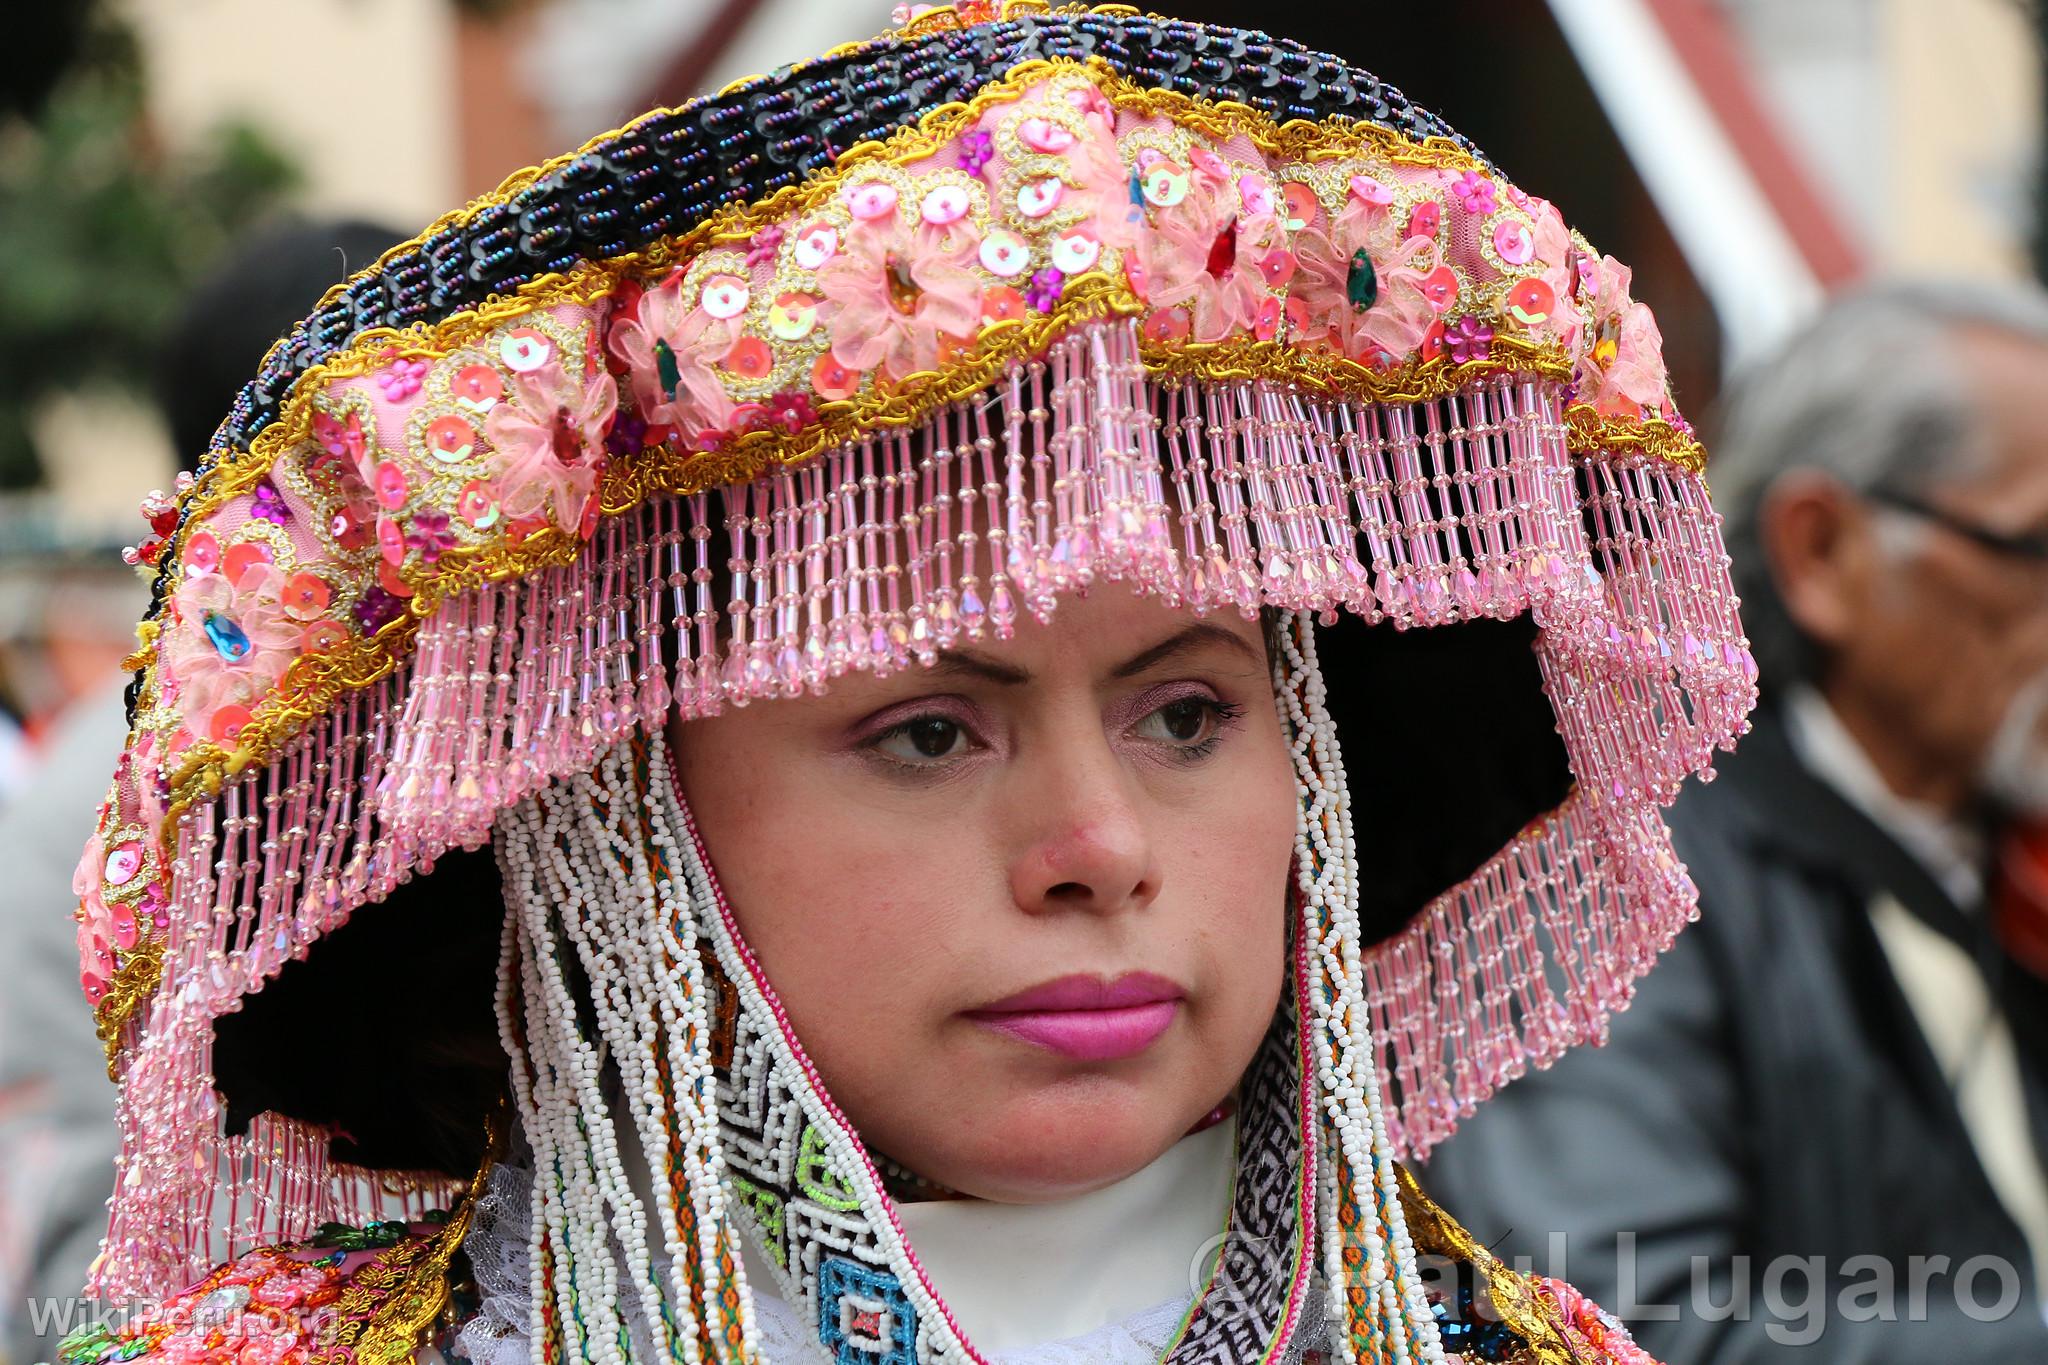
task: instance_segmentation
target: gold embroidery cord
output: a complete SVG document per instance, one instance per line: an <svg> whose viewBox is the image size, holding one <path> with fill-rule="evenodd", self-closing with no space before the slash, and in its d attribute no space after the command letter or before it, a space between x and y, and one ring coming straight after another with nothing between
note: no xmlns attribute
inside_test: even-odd
<svg viewBox="0 0 2048 1365"><path fill-rule="evenodd" d="M1051 338L1092 317L1138 311L1127 290L1100 274L1078 279L1070 293L1078 302L1034 323L1018 323L994 333L992 353L869 402L827 404L824 422L794 441L766 429L742 434L728 450L689 453L664 444L617 463L605 477L601 506L608 517L630 512L654 496L676 496L747 483L774 467L803 463L867 430L913 426L931 413L984 391L1011 361L1039 353ZM207 741L197 742L171 779L170 817L217 793L223 780L263 762L307 724L325 715L336 697L377 682L408 652L421 620L455 593L573 563L580 548L574 537L550 527L518 543L452 551L415 582L406 612L371 637L352 637L333 648L295 660L230 753ZM1292 348L1279 343L1241 341L1177 348L1146 346L1147 366L1161 375L1210 379L1271 378L1323 394L1351 396L1369 379L1374 402L1411 403L1458 392L1494 373L1569 378L1569 365L1558 349L1503 337L1495 345L1505 358L1455 364L1441 357L1383 376L1333 353ZM1690 472L1704 463L1695 438L1665 423L1602 418L1580 404L1566 410L1571 448L1582 456L1617 449L1649 454ZM228 486L209 490L214 505L247 490L263 475L239 468ZM154 695L154 641L132 658L153 672L146 695Z"/></svg>
<svg viewBox="0 0 2048 1365"><path fill-rule="evenodd" d="M433 1324L448 1305L451 1291L450 1264L463 1242L492 1167L502 1155L508 1132L508 1116L501 1111L490 1118L486 1156L457 1206L420 1255L386 1285L369 1318L351 1344L344 1342L332 1358L333 1365L410 1365Z"/></svg>
<svg viewBox="0 0 2048 1365"><path fill-rule="evenodd" d="M1505 1266L1423 1191L1405 1162L1397 1164L1402 1204L1410 1234L1420 1255L1445 1257L1470 1264L1481 1277L1500 1319L1526 1343L1526 1351L1516 1358L1516 1365L1588 1365L1568 1340L1552 1306L1526 1278Z"/></svg>
<svg viewBox="0 0 2048 1365"><path fill-rule="evenodd" d="M844 179L875 161L903 164L931 157L994 105L1013 102L1040 82L1067 72L1085 74L1119 110L1162 119L1219 141L1241 135L1276 162L1310 161L1340 156L1378 156L1393 164L1462 171L1486 169L1475 157L1440 139L1418 144L1377 125L1341 120L1276 124L1258 109L1137 85L1098 57L1086 60L1038 59L1018 65L965 102L938 107L884 140L858 143L837 157L832 167L751 203L729 205L686 234L601 262L583 261L566 274L548 275L434 323L366 329L344 350L297 375L279 420L260 432L246 455L209 471L183 500L190 524L264 478L279 452L307 438L312 418L311 396L333 381L367 374L396 358L438 358L473 342L504 322L563 303L589 305L610 295L624 277L663 273L710 248L745 245L762 226L815 210L836 196ZM505 201L541 177L637 125L593 139L580 151L511 176L504 185L379 259L389 259ZM1101 315L1084 305L1073 321ZM1375 373L1355 365L1349 368L1370 382ZM328 302L347 286L345 280L322 300ZM1140 305L1124 290L1132 311Z"/></svg>

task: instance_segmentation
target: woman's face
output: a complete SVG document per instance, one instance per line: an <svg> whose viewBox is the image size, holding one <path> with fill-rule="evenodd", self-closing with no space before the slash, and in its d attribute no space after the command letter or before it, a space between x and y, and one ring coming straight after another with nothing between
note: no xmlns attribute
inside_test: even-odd
<svg viewBox="0 0 2048 1365"><path fill-rule="evenodd" d="M684 790L740 925L830 1092L869 1144L930 1179L982 1198L1028 1202L1073 1196L1122 1178L1152 1161L1232 1091L1272 1019L1284 978L1284 910L1295 828L1295 791L1258 624L1229 614L1196 619L1109 584L1062 603L1049 627L1026 620L1012 640L948 652L934 668L836 680L825 697L762 703L673 729Z"/></svg>

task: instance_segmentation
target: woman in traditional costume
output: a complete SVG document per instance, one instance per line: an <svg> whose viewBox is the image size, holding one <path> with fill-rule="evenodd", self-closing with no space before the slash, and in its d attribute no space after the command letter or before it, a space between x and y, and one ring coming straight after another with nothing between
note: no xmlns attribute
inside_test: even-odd
<svg viewBox="0 0 2048 1365"><path fill-rule="evenodd" d="M1696 443L1666 394L1655 326L1628 278L1435 118L1344 63L1253 32L1015 2L910 15L899 30L607 134L439 223L332 292L245 389L197 480L160 504L129 745L79 873L82 972L119 1086L125 1145L95 1290L151 1309L68 1338L63 1360L578 1362L1639 1361L1626 1333L1565 1285L1502 1268L1424 1197L1401 1167L1512 1076L1596 1035L1694 907L1657 809L1739 731L1754 689Z"/></svg>

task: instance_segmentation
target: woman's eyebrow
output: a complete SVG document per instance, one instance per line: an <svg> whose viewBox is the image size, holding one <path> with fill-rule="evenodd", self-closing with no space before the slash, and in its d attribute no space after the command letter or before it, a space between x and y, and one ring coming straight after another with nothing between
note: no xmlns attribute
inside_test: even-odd
<svg viewBox="0 0 2048 1365"><path fill-rule="evenodd" d="M1032 675L1028 670L998 660L984 653L969 649L951 649L942 651L932 669L934 675L970 676L1001 685L1014 686L1031 682Z"/></svg>
<svg viewBox="0 0 2048 1365"><path fill-rule="evenodd" d="M1223 644L1238 652L1248 662L1264 666L1263 654L1240 635L1224 627L1211 623L1197 622L1136 655L1114 670L1112 676L1118 679L1126 679L1143 672L1161 662L1206 645Z"/></svg>
<svg viewBox="0 0 2048 1365"><path fill-rule="evenodd" d="M1114 668L1111 677L1125 680L1173 657L1204 646L1222 644L1238 652L1246 661L1263 667L1263 654L1235 632L1211 623L1196 622ZM943 650L932 670L935 675L969 676L1004 686L1017 686L1031 682L1032 672L974 649Z"/></svg>

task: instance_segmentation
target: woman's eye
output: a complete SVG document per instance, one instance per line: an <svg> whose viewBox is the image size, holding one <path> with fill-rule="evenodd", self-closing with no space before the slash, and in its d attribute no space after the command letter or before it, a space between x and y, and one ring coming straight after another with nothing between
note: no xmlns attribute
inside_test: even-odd
<svg viewBox="0 0 2048 1365"><path fill-rule="evenodd" d="M928 716L914 719L895 726L878 738L873 746L877 751L899 762L910 764L925 764L958 755L968 747L967 731L957 722L939 716Z"/></svg>
<svg viewBox="0 0 2048 1365"><path fill-rule="evenodd" d="M1141 737L1166 742L1194 753L1206 752L1215 740L1223 722L1236 715L1239 708L1206 696L1188 696L1169 702L1153 711L1140 721L1136 731Z"/></svg>

